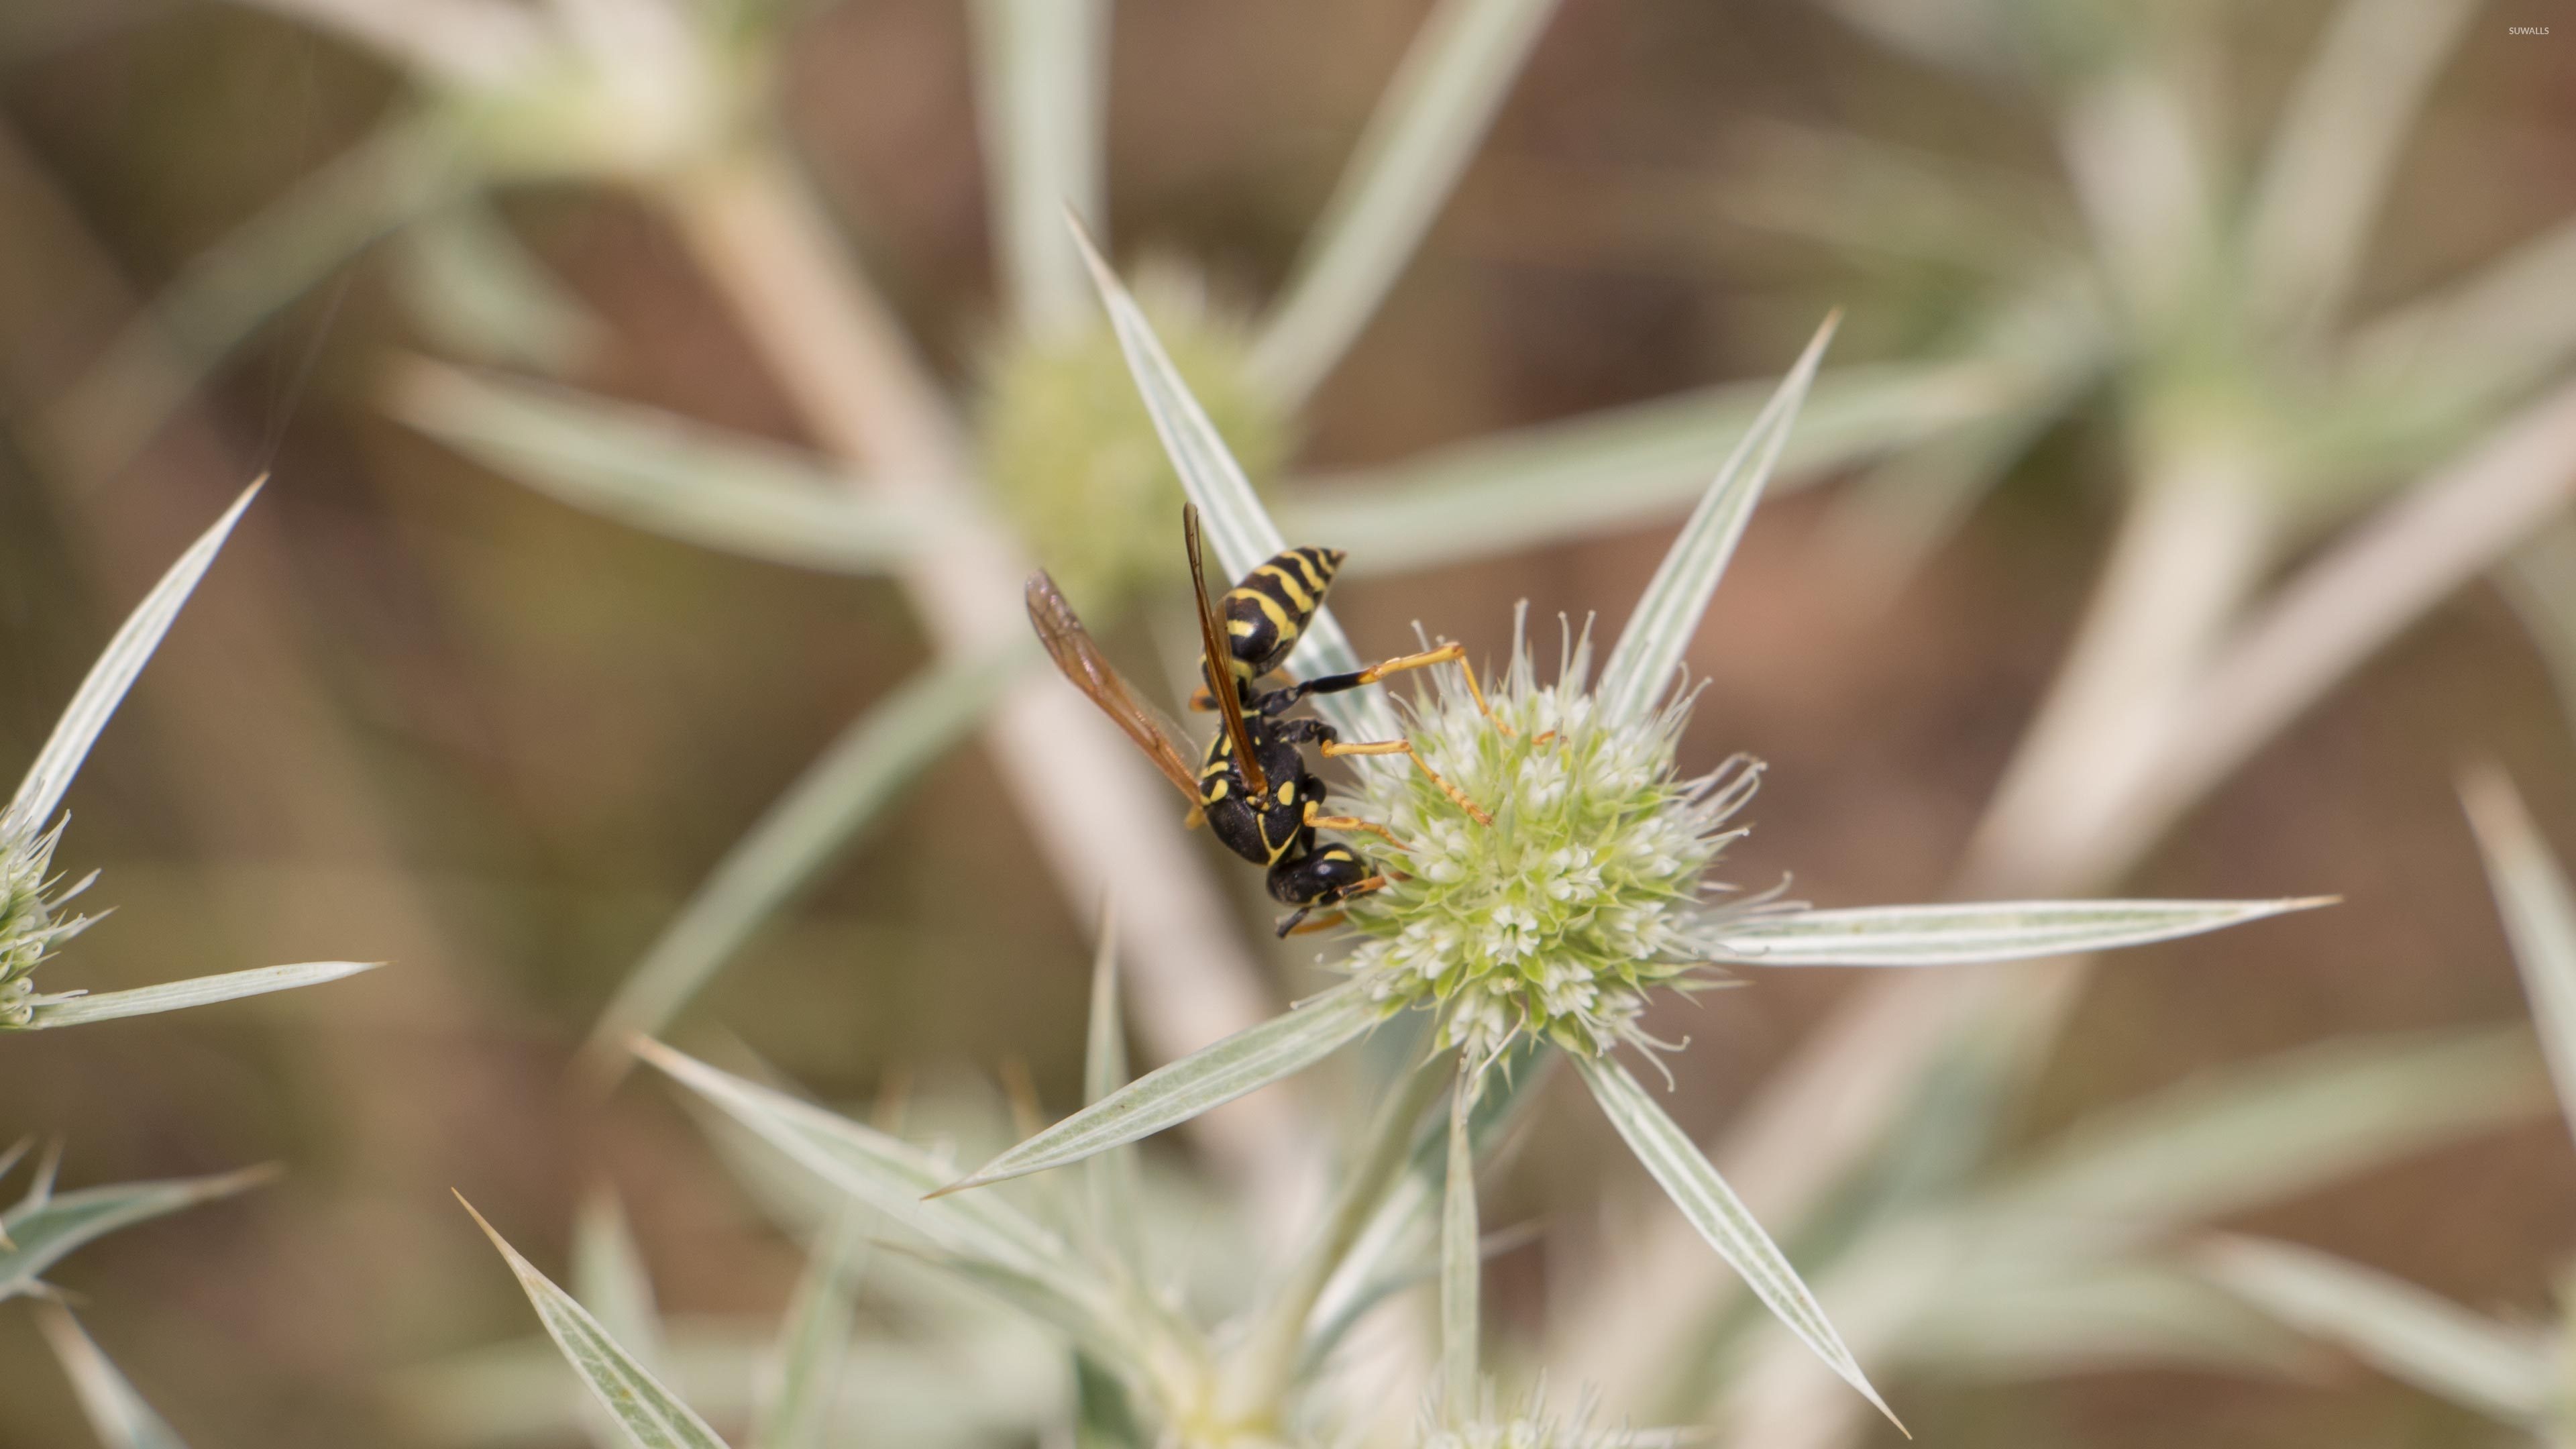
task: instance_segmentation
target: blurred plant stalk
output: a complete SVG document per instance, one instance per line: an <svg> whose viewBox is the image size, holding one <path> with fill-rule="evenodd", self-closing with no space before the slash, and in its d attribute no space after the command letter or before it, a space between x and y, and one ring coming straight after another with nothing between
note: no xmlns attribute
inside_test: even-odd
<svg viewBox="0 0 2576 1449"><path fill-rule="evenodd" d="M898 571L934 644L949 657L975 657L1026 635L1019 588L1033 564L1003 528L957 497L970 473L957 423L917 357L778 148L755 141L673 175L656 193L812 427L873 489L952 504L957 522L939 545L917 551ZM984 729L989 752L1078 912L1113 898L1131 927L1120 934L1134 966L1131 1000L1150 1051L1173 1058L1263 1019L1270 1003L1227 909L1174 821L1162 790L1127 743L1077 695L1036 672L1007 689ZM1304 1122L1275 1094L1240 1102L1199 1134L1215 1161L1260 1202L1303 1203L1316 1159Z"/></svg>

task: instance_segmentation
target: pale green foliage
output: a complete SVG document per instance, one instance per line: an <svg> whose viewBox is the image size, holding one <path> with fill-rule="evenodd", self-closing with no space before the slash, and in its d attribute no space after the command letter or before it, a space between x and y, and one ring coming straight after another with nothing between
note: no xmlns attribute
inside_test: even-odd
<svg viewBox="0 0 2576 1449"><path fill-rule="evenodd" d="M2248 920L2301 902L2085 902L1807 912L1712 905L1701 883L1750 768L1703 783L1672 778L1683 705L1656 710L1775 463L1840 458L1998 411L2001 423L1899 481L1935 483L1928 534L2099 379L2116 371L2150 430L2211 422L2220 396L2258 397L2269 411L2238 437L2285 513L2392 437L2414 458L2555 363L2562 342L2544 307L2487 306L2380 328L2348 357L2324 346L2394 139L2459 7L2376 0L2347 10L2321 77L2301 92L2250 226L2256 268L2206 254L2231 237L2179 169L2127 163L2173 159L2158 87L2111 66L2067 121L2101 255L2013 267L2053 304L2049 366L2010 346L1849 388L1816 377L1818 400L1854 398L1849 432L1802 453L1788 438L1817 348L1754 418L1737 391L1459 451L1436 487L1354 486L1314 507L1394 563L1461 558L1639 521L1696 493L1701 505L1614 653L1601 700L1513 672L1504 736L1446 692L1419 705L1426 750L1499 817L1485 835L1422 779L1379 761L1358 771L1421 871L1360 909L1359 982L1127 1085L1114 1030L1095 1029L1088 1109L996 1160L975 1182L1099 1154L1298 1069L1364 1033L1394 1001L1438 1008L1444 1038L1495 1051L1518 1032L1572 1047L1597 1098L1688 1217L1814 1351L1868 1394L1858 1363L1779 1249L1606 1048L1629 1032L1646 989L1708 959L1751 965L1927 965L2132 944ZM1549 11L1545 0L1445 0L1405 65L1272 325L1249 356L1236 329L1149 295L1169 346L1097 261L1113 329L1066 330L1070 269L1037 220L1061 196L1097 223L1103 6L986 0L988 141L1019 315L989 375L984 462L1016 528L1080 596L1115 594L1169 573L1169 473L1148 442L1158 432L1231 573L1280 544L1245 474L1266 478L1288 442L1287 414L1356 336L1444 197ZM562 6L562 25L500 7L472 45L385 8L275 0L349 27L411 68L436 119L387 131L396 167L343 166L320 250L347 249L442 199L458 156L485 181L569 176L625 183L668 201L674 178L721 149L774 150L760 123L770 52L737 7L637 5L621 30L607 5ZM1093 1260L1108 1231L1059 1230L993 1194L920 1202L951 1170L946 1158L655 1048L663 1067L839 1190L920 1231L934 1261L1082 1345L1086 1434L1096 1387L1147 1389L1186 1435L1210 1344L1123 1276L1142 1254ZM701 542L831 567L872 570L934 558L943 518L819 488L845 481L796 459L702 480L690 464L758 456L721 438L672 467L671 433L582 406L542 419L550 449L483 452L589 506ZM2107 1184L2151 1218L2363 1154L2263 1150L2277 1110L2131 1155L2076 1156L2074 1203ZM1389 1184L1357 1173L1295 1281L1342 1261L1363 1281L1307 1334L1296 1364L1316 1364L1352 1316L1422 1271L1366 1218L1398 1219L1429 1201L1418 1169ZM653 1442L697 1442L705 1426L503 1244L556 1340L607 1402L645 1412ZM822 857L812 831L718 880L739 904L683 973L692 984ZM1473 1182L1464 1111L1452 1117L1440 1261L1453 1301L1472 1298ZM1439 1449L1545 1449L1603 1439L1529 1414L1468 1413L1455 1392ZM2121 30L2054 22L2031 50L2096 63L2117 55ZM2277 290L2300 316L2255 316L2234 275L2268 268L2309 278ZM1393 715L1372 692L1322 702L1352 736L1389 736ZM2475 385L2429 405L2400 406L2416 357ZM242 248L289 258L252 297L322 274L313 245ZM1300 669L1357 662L1327 614L1311 629ZM2338 112L2392 97L2358 148L2334 149ZM1137 1201L1123 1153L1096 1178L1102 1212ZM2025 1232L2053 1198L1998 1192L1995 1219ZM1312 1300L1289 1295L1255 1319L1296 1339ZM798 1341L832 1342L841 1316L809 1294ZM13 919L51 930L39 859ZM2515 366L2464 367L2504 317ZM1908 35L1941 27L1872 0L1846 0ZM1145 394L1142 414L1107 362L1112 333ZM1397 1163L1405 1112L1358 1159ZM2547 299L2552 267L2526 268L2512 300ZM1219 1429L1282 1430L1263 1401ZM2366 42L2391 33L2417 41L2414 59ZM1114 978L1104 955L1094 1011L1107 1012ZM565 349L504 340L544 366ZM1698 485L1728 443L1737 449L1714 487ZM2101 176L2136 179L2128 197L2099 195ZM2368 1095L2317 1101L2308 1125ZM2367 1134L2318 1131L2329 1150Z"/></svg>
<svg viewBox="0 0 2576 1449"><path fill-rule="evenodd" d="M29 1189L17 1204L0 1214L0 1299L51 1292L40 1276L62 1258L93 1240L134 1224L242 1191L273 1176L266 1167L200 1178L104 1185L57 1194L53 1187L58 1158L50 1151L39 1165ZM22 1142L0 1155L0 1175L17 1162L28 1145Z"/></svg>
<svg viewBox="0 0 2576 1449"><path fill-rule="evenodd" d="M509 228L487 198L469 195L430 213L394 238L392 280L416 321L434 341L465 358L493 363L526 365L541 373L561 375L598 354L608 338L606 325L548 271Z"/></svg>
<svg viewBox="0 0 2576 1449"><path fill-rule="evenodd" d="M2576 896L2507 778L2491 768L2471 775L2463 784L2463 796L2483 852L2487 870L2567 1119L2576 1130Z"/></svg>
<svg viewBox="0 0 2576 1449"><path fill-rule="evenodd" d="M1379 770L1363 777L1356 811L1389 824L1406 845L1386 852L1402 877L1348 904L1349 918L1365 938L1342 962L1381 1004L1437 1010L1439 1041L1485 1060L1525 1033L1594 1056L1622 1042L1653 1046L1634 1026L1651 987L1689 980L1711 962L1752 966L1934 966L2050 956L2172 939L2324 903L2316 900L2020 902L1821 910L1729 901L1702 877L1734 834L1726 824L1752 797L1761 767L1739 756L1701 779L1676 779L1672 761L1689 702L1676 699L1645 723L1614 729L1582 685L1589 644L1570 640L1557 682L1535 685L1525 640L1516 639L1512 667L1493 694L1490 720L1461 685L1441 684L1415 694L1408 733L1435 771L1494 817L1489 827L1473 820L1427 775Z"/></svg>
<svg viewBox="0 0 2576 1449"><path fill-rule="evenodd" d="M256 481L172 565L121 625L71 700L5 809L0 809L0 845L15 849L43 829L98 737L262 485Z"/></svg>
<svg viewBox="0 0 2576 1449"><path fill-rule="evenodd" d="M915 501L859 491L846 475L785 449L715 430L666 412L552 385L417 360L393 370L384 389L384 405L393 415L472 458L575 508L700 545L794 566L875 575L913 560L946 538L954 521Z"/></svg>
<svg viewBox="0 0 2576 1449"><path fill-rule="evenodd" d="M840 1371L852 1340L856 1311L853 1290L868 1251L854 1218L844 1218L817 1244L790 1306L782 1329L755 1440L757 1449L820 1449L826 1442Z"/></svg>
<svg viewBox="0 0 2576 1449"><path fill-rule="evenodd" d="M1103 607L1146 587L1169 587L1185 575L1170 525L1182 496L1178 478L1120 361L1119 341L1110 330L1086 319L1084 325L1047 332L1014 330L988 358L975 419L985 478L1002 509L1078 607ZM1179 265L1166 263L1141 270L1136 292L1177 369L1246 473L1257 483L1275 476L1293 441L1286 416L1246 374L1247 329Z"/></svg>
<svg viewBox="0 0 2576 1449"><path fill-rule="evenodd" d="M2410 1283L2312 1249L2253 1238L2220 1236L2196 1250L2195 1259L2214 1280L2287 1324L2353 1351L2396 1377L2498 1418L2542 1429L2557 1406L2560 1366L2547 1335L2529 1328L2497 1322Z"/></svg>
<svg viewBox="0 0 2576 1449"><path fill-rule="evenodd" d="M1570 1048L1597 1100L1691 1222L1811 1350L1875 1404L1884 1405L1796 1272L1695 1147L1606 1054L1633 1030L1645 987L1687 972L1730 914L1700 903L1701 875L1716 852L1718 827L1752 785L1749 769L1694 783L1673 780L1673 742L1687 713L1687 696L1649 713L1676 668L1762 488L1824 341L1822 333L1709 488L1613 654L1622 684L1608 703L1584 693L1580 652L1568 640L1566 677L1542 692L1517 652L1494 720L1460 687L1417 696L1413 734L1427 759L1469 793L1487 795L1494 824L1479 823L1428 780L1389 767L1366 776L1361 798L1414 837L1400 848L1409 876L1352 903L1366 938L1351 959L1356 979L1308 1006L1146 1075L990 1162L947 1192L1082 1160L1301 1069L1353 1038L1378 1014L1423 1005L1443 1012L1439 1041L1468 1044L1478 1073L1524 1032ZM1085 250L1138 386L1225 563L1238 569L1276 549L1279 534L1139 310L1088 243ZM2281 906L2119 903L2064 910L2036 904L1914 910L1892 923L1903 949L1874 954L1870 965L1960 960L1962 939L2011 955L2037 933L2056 951L2140 940L2225 924ZM1250 1337L1258 1370L1276 1375L1290 1362L1275 1315ZM1331 668L1348 647L1326 611L1317 610L1304 649ZM1291 1278L1286 1311L1301 1322L1324 1281L1311 1256ZM1338 1206L1323 1241L1335 1259L1361 1238L1361 1225ZM1336 724L1364 725L1387 709L1334 696Z"/></svg>
<svg viewBox="0 0 2576 1449"><path fill-rule="evenodd" d="M1104 223L1106 75L1111 12L1110 0L978 0L969 8L977 44L977 94L981 150L987 158L989 211L1014 316L1022 329L1050 337L1078 327L1087 316L1081 263L1062 232L1061 214L1067 208L1096 225Z"/></svg>

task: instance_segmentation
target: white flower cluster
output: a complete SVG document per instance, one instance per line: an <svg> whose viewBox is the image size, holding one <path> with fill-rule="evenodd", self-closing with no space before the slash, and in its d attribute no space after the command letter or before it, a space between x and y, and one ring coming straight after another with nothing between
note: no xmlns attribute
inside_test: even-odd
<svg viewBox="0 0 2576 1449"><path fill-rule="evenodd" d="M41 835L0 839L0 1030L31 1026L37 1002L33 972L55 947L87 927L93 918L63 915L63 906L96 879L96 872L67 889L48 895L60 879L48 877L51 859L66 819Z"/></svg>
<svg viewBox="0 0 2576 1449"><path fill-rule="evenodd" d="M1624 1040L1655 1046L1636 1026L1647 992L1705 964L1695 945L1710 911L1701 880L1733 833L1724 823L1754 793L1760 766L1740 757L1699 780L1675 779L1674 754L1688 699L1635 726L1605 726L1585 688L1588 646L1570 642L1565 669L1554 684L1533 683L1526 647L1519 644L1487 718L1462 685L1444 684L1414 699L1411 738L1430 766L1492 815L1492 826L1479 825L1420 771L1399 772L1391 759L1365 772L1356 813L1387 823L1408 847L1384 860L1391 884L1350 904L1349 917L1366 938L1344 964L1389 1009L1426 1005L1443 1013L1438 1040L1486 1061L1525 1034L1596 1056Z"/></svg>
<svg viewBox="0 0 2576 1449"><path fill-rule="evenodd" d="M1480 1412L1463 1421L1448 1420L1427 1408L1415 1438L1416 1449L1624 1449L1634 1441L1630 1434L1594 1428L1595 1412L1588 1394L1571 1416L1560 1418L1547 1412L1543 1390L1533 1393L1527 1401L1507 1413L1498 1409L1490 1382L1481 1395Z"/></svg>

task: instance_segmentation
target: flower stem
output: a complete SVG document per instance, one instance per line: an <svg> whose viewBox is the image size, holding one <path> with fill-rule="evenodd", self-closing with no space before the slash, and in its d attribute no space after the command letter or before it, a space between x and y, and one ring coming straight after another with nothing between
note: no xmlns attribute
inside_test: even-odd
<svg viewBox="0 0 2576 1449"><path fill-rule="evenodd" d="M1453 1053L1436 1066L1426 1064L1408 1073L1378 1116L1314 1239L1310 1240L1276 1293L1260 1313L1219 1390L1219 1409L1225 1423L1266 1424L1276 1419L1281 1400L1293 1381L1306 1326L1323 1291L1379 1209L1411 1158L1416 1128L1425 1111L1455 1076Z"/></svg>
<svg viewBox="0 0 2576 1449"><path fill-rule="evenodd" d="M1470 1129L1478 1075L1463 1071L1457 1075L1449 1115L1444 1212L1442 1221L1440 1295L1444 1411L1453 1427L1462 1426L1475 1411L1480 1359L1480 1233Z"/></svg>

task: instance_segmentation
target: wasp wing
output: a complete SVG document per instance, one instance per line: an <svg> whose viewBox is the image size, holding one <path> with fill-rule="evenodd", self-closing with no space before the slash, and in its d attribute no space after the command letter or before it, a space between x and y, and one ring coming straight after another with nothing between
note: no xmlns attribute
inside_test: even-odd
<svg viewBox="0 0 2576 1449"><path fill-rule="evenodd" d="M1177 727L1159 710L1140 698L1113 668L1045 570L1031 574L1025 588L1026 609L1037 634L1060 671L1118 725L1195 806L1199 800L1199 787L1188 749Z"/></svg>
<svg viewBox="0 0 2576 1449"><path fill-rule="evenodd" d="M1207 683L1216 691L1216 700L1246 787L1256 799L1270 788L1252 744L1231 666L1231 655L1206 593L1196 504L1184 503L1184 533L1192 580L1193 599L1200 626Z"/></svg>

